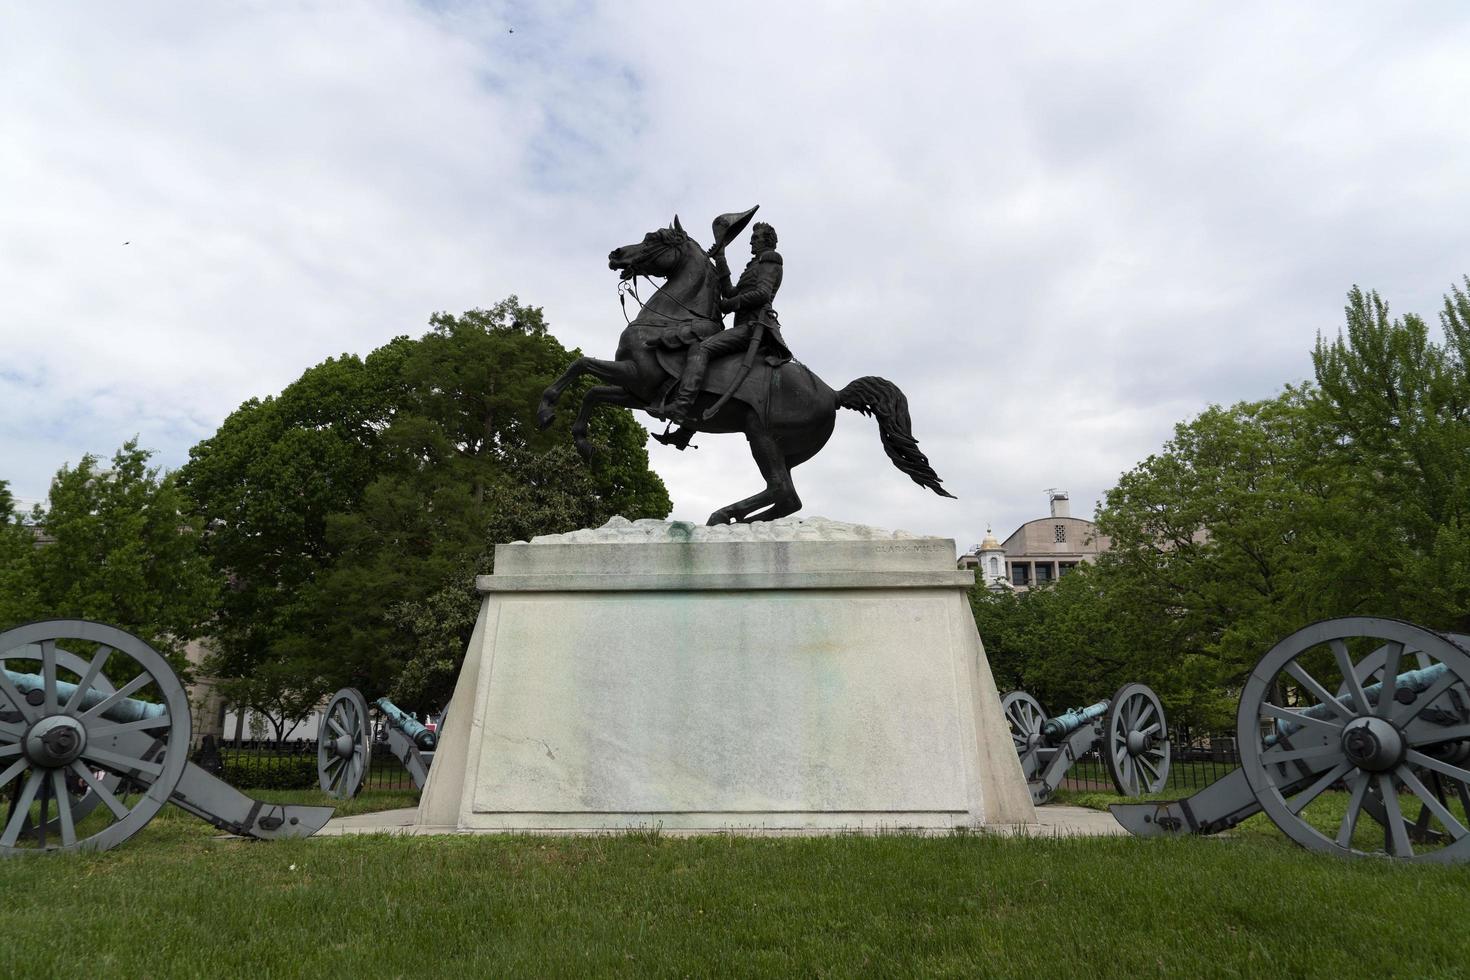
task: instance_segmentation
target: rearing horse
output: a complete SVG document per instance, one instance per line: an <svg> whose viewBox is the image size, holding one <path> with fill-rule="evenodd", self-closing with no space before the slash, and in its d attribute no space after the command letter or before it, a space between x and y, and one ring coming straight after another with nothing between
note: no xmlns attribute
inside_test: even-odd
<svg viewBox="0 0 1470 980"><path fill-rule="evenodd" d="M713 362L695 406L696 431L712 433L744 433L767 487L761 492L718 509L708 519L709 525L770 520L795 513L802 505L791 478L791 469L819 453L834 430L836 408L846 408L876 417L884 450L897 468L940 496L951 497L912 436L907 401L899 387L881 377L861 377L836 393L802 363L792 360L776 366L758 358L742 381L739 377L739 358L729 357ZM570 432L583 457L590 457L592 448L586 437L589 418L597 406L607 404L641 410L659 418L665 401L681 376L686 346L724 329L718 310L719 285L713 265L703 248L683 230L676 215L672 226L647 233L641 241L611 251L608 267L620 271L624 280L640 275L666 279L620 336L614 360L580 357L543 394L536 419L543 429L552 423L558 398L581 375L588 372L608 384L589 389ZM719 397L738 382L732 398Z"/></svg>

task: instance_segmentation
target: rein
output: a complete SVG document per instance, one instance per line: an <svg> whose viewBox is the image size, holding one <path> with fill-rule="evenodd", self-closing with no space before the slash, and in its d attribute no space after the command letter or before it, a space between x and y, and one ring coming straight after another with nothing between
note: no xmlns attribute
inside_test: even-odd
<svg viewBox="0 0 1470 980"><path fill-rule="evenodd" d="M617 291L620 308L627 324L631 324L626 311L626 296L631 293L640 310L644 309L646 305L638 294L636 280L641 274L658 293L659 287L654 286L652 279L645 273L634 273L629 279L620 279L617 285ZM674 317L663 314L658 314L675 323L688 322L692 320L713 320L717 322L720 318L717 312L712 316L703 315L692 309L670 294L668 299L691 316L685 317ZM677 246L670 244L661 244L658 251L654 254L654 258L661 256L664 252Z"/></svg>

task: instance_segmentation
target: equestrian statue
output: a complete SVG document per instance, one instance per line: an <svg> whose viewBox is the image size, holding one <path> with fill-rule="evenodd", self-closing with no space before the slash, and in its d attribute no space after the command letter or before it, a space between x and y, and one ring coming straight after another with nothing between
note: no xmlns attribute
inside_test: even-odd
<svg viewBox="0 0 1470 980"><path fill-rule="evenodd" d="M543 429L552 423L561 393L585 373L608 383L588 389L570 432L580 453L588 459L593 451L586 432L592 411L605 404L641 410L678 428L653 437L683 451L695 432L744 434L767 488L713 512L709 525L771 520L792 514L801 508L790 470L816 455L832 436L838 407L876 417L883 448L895 466L917 483L942 496L951 497L913 438L906 397L894 383L876 376L861 377L835 392L789 352L773 304L784 274L774 228L760 221L751 231L751 260L734 283L723 250L749 223L757 208L717 217L713 223L714 245L707 251L684 231L676 214L671 226L647 233L640 242L612 250L608 262L627 286L639 275L665 279L623 331L613 360L579 357L543 394L536 419ZM722 314L734 313L733 327L725 328Z"/></svg>

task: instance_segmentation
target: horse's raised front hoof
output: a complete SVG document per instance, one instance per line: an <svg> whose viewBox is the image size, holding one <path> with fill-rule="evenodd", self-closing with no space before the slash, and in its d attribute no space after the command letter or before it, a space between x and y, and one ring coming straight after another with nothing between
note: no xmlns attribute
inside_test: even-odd
<svg viewBox="0 0 1470 980"><path fill-rule="evenodd" d="M579 454L585 462L591 463L594 453L594 447L589 441L580 436L574 436L574 444Z"/></svg>
<svg viewBox="0 0 1470 980"><path fill-rule="evenodd" d="M537 412L536 419L537 425L539 429L543 430L549 427L555 419L556 415L555 410L547 401L543 401Z"/></svg>

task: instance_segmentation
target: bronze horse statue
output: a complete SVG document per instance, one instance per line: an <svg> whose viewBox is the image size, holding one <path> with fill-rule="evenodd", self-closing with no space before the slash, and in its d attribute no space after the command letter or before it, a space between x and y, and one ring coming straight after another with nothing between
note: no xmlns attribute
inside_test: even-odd
<svg viewBox="0 0 1470 980"><path fill-rule="evenodd" d="M761 492L718 509L708 518L708 525L771 520L795 513L801 506L790 470L816 455L832 436L838 407L876 417L884 450L897 468L940 496L951 497L913 438L906 397L894 383L876 376L860 377L836 393L806 366L795 360L777 364L758 359L743 373L739 356L712 362L695 406L696 432L744 434L767 487ZM558 398L581 375L590 373L607 384L589 389L570 432L580 453L590 459L592 448L586 437L589 418L598 405L607 404L641 410L659 418L681 375L686 347L724 329L718 306L720 291L714 267L705 250L683 230L676 215L673 225L647 233L640 242L615 249L609 254L609 268L620 271L625 281L639 275L665 279L622 333L613 360L579 357L543 394L536 419L543 429L552 423Z"/></svg>

